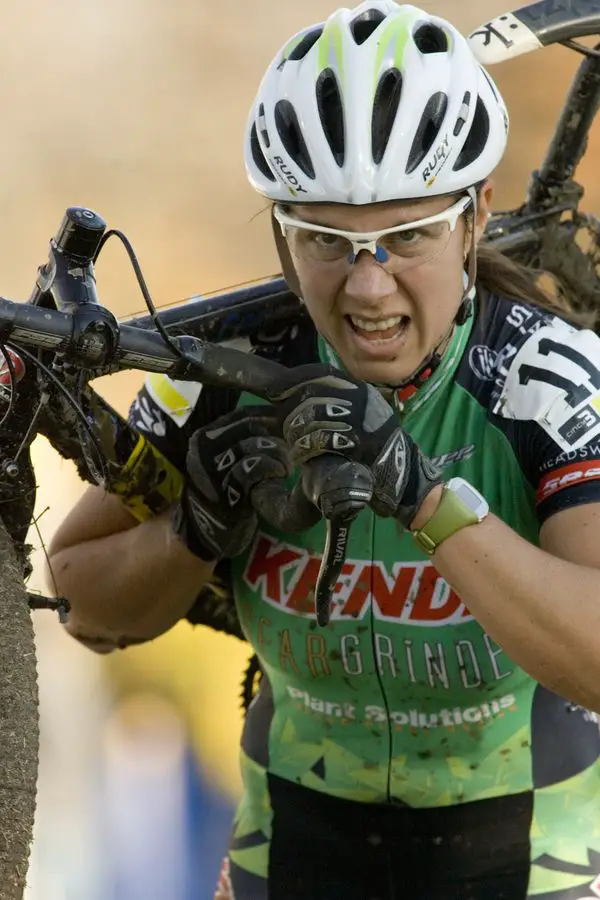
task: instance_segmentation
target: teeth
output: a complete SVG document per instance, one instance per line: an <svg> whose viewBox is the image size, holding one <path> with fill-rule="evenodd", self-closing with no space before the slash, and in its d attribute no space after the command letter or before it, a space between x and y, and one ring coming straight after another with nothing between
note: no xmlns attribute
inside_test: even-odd
<svg viewBox="0 0 600 900"><path fill-rule="evenodd" d="M384 331L395 326L400 324L405 318L404 316L397 316L379 320L369 320L360 318L356 316L350 316L352 323L359 329L367 331Z"/></svg>

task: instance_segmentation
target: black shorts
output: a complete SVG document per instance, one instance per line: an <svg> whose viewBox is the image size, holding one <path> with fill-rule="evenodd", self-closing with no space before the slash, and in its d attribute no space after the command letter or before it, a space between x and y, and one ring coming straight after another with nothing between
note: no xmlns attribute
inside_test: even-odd
<svg viewBox="0 0 600 900"><path fill-rule="evenodd" d="M532 861L529 836L533 809L533 792L455 806L430 809L413 809L400 804L372 805L334 798L269 775L269 790L273 814L267 879L251 874L227 859L215 900L236 900L527 900L529 896L545 900L593 900L600 895L600 889L592 885L600 883L600 854L586 865L560 869L560 861L550 859L546 862L557 872L559 882L571 885L546 893L527 894ZM260 840L260 836L250 834L246 840Z"/></svg>

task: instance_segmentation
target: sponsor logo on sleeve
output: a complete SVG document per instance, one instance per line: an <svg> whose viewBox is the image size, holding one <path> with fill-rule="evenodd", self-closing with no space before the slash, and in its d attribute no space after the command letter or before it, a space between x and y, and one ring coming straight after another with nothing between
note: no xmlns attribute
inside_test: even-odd
<svg viewBox="0 0 600 900"><path fill-rule="evenodd" d="M562 467L544 476L539 485L536 498L538 504L544 501L556 493L568 487L600 479L600 460L589 460L575 463Z"/></svg>

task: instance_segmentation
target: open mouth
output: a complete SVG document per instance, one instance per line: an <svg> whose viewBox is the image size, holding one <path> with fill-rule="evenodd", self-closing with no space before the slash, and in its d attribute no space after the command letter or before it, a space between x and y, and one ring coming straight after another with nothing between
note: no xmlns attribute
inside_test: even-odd
<svg viewBox="0 0 600 900"><path fill-rule="evenodd" d="M345 318L355 333L363 339L375 344L385 344L396 340L404 334L411 320L408 316L395 316L377 320L373 319L367 319L353 315L347 315Z"/></svg>

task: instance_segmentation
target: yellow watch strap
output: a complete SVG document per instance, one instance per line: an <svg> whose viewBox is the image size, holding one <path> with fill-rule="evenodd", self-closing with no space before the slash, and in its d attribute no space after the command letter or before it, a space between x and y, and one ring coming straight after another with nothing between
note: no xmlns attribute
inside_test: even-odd
<svg viewBox="0 0 600 900"><path fill-rule="evenodd" d="M465 504L453 490L444 485L442 496L436 510L423 527L413 533L416 543L427 555L432 555L440 544L455 533L463 528L473 524L477 524L480 520L476 513Z"/></svg>

